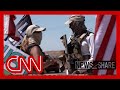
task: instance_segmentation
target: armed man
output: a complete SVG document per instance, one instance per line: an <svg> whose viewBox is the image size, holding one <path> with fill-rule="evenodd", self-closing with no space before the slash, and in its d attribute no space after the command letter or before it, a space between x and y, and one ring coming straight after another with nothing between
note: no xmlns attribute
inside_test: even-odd
<svg viewBox="0 0 120 90"><path fill-rule="evenodd" d="M92 62L93 60L93 49L94 45L93 44L94 34L92 32L88 31L86 26L85 25L85 16L79 15L73 15L71 16L70 16L69 20L64 23L67 25L69 25L69 27L72 31L73 34L72 34L68 43L67 42L67 47L64 42L64 47L65 46L67 52L65 54L67 61L66 60L67 64L67 68L69 72L69 74L91 74L92 72L92 70L90 69L86 69L85 70L84 66L83 64L80 68L76 68L76 65L79 65L75 63L81 61L88 62ZM64 65L65 67L66 69L66 64ZM83 68L84 68L84 69L80 69Z"/></svg>

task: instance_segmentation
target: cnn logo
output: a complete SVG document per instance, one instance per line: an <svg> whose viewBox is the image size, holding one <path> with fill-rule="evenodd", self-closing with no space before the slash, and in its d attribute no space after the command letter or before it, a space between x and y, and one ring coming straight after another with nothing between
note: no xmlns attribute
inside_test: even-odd
<svg viewBox="0 0 120 90"><path fill-rule="evenodd" d="M43 69L43 57L41 56L39 56L37 61L32 57L34 56L29 56L27 61L23 56L10 56L6 61L5 65L7 70L11 73L22 73L22 72L24 68L27 72L28 73L32 73L33 71L33 67L34 69L37 73L42 73ZM15 63L13 62L17 62L17 67L13 67L12 68L11 63Z"/></svg>

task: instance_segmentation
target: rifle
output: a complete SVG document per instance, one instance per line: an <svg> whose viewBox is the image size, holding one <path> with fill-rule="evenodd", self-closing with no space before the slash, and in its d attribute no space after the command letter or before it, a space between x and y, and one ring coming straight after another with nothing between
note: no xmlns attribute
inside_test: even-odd
<svg viewBox="0 0 120 90"><path fill-rule="evenodd" d="M70 72L70 61L69 63L70 58L70 54L68 53L67 40L66 34L64 35L60 38L65 48L65 59L66 57L65 66L65 72L67 76Z"/></svg>

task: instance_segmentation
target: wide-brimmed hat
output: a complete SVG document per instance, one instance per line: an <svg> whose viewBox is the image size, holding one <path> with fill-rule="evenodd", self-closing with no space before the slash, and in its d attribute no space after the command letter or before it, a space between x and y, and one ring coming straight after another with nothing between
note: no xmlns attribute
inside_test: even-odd
<svg viewBox="0 0 120 90"><path fill-rule="evenodd" d="M73 15L71 16L70 16L69 20L66 21L65 24L68 25L72 22L75 21L79 21L84 22L85 20L85 16L79 15Z"/></svg>

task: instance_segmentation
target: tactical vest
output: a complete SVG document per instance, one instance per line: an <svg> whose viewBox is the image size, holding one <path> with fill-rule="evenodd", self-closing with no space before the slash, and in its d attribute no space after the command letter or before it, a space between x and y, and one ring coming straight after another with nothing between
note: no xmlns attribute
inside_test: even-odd
<svg viewBox="0 0 120 90"><path fill-rule="evenodd" d="M83 57L82 53L81 52L81 44L84 39L88 36L90 36L88 35L92 32L85 32L87 33L83 33L81 36L75 37L72 38L70 43L68 45L68 52L70 55L71 59L74 59L82 61L84 60Z"/></svg>

